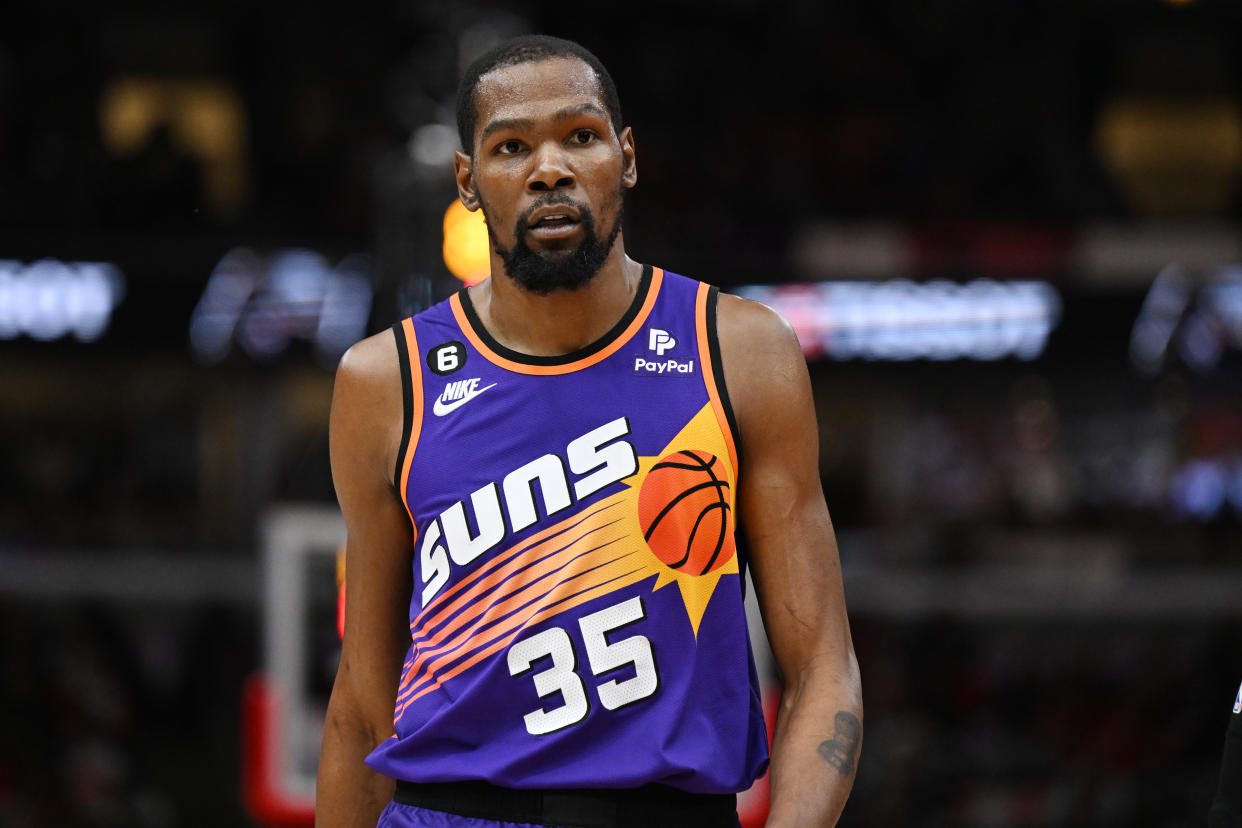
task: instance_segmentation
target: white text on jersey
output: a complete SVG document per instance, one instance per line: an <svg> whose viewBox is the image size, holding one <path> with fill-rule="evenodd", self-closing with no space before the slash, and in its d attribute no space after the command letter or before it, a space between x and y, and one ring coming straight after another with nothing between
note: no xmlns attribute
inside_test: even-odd
<svg viewBox="0 0 1242 828"><path fill-rule="evenodd" d="M475 397L496 385L495 383L479 388L480 378L471 378L449 382L434 403L433 408L435 415L443 416L458 408Z"/></svg>
<svg viewBox="0 0 1242 828"><path fill-rule="evenodd" d="M694 372L694 360L689 360L685 362L680 362L674 359L655 361L647 360L640 357L635 357L634 374L645 375L657 375L690 374Z"/></svg>
<svg viewBox="0 0 1242 828"><path fill-rule="evenodd" d="M422 583L421 602L424 607L448 582L453 565L464 566L501 544L509 533L517 533L535 524L539 517L533 490L537 481L542 498L544 516L550 516L637 472L638 460L634 445L621 438L630 433L628 418L621 417L596 428L571 441L566 448L564 459L558 454L545 454L509 472L499 483L490 482L473 492L469 499L477 532L472 536L464 499L456 502L425 527L419 555L419 570ZM580 476L571 486L569 473Z"/></svg>

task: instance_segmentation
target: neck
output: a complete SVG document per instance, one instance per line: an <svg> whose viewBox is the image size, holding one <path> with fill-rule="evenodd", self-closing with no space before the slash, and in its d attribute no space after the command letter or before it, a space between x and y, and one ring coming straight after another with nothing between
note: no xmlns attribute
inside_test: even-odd
<svg viewBox="0 0 1242 828"><path fill-rule="evenodd" d="M505 347L530 356L560 356L583 348L603 337L623 316L632 302L642 276L642 265L626 256L622 239L619 235L610 253L598 274L587 285L575 290L556 290L545 296L535 294L519 286L505 274L502 262L494 254L490 279L470 289L471 302L488 333Z"/></svg>

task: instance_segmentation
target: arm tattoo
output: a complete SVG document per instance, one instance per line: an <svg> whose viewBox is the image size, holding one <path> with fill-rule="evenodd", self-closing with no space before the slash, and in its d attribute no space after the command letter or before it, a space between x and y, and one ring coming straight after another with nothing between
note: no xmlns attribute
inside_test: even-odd
<svg viewBox="0 0 1242 828"><path fill-rule="evenodd" d="M831 765L844 775L848 775L853 772L855 764L855 755L857 751L861 729L860 721L854 714L842 710L835 715L835 732L832 739L822 742L818 747L818 753Z"/></svg>

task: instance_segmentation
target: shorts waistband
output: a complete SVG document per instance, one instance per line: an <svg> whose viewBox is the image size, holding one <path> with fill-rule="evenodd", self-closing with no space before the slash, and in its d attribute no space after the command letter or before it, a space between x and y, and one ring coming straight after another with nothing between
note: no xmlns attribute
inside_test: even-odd
<svg viewBox="0 0 1242 828"><path fill-rule="evenodd" d="M658 784L629 789L594 789L526 790L504 788L480 781L441 783L413 783L398 779L393 799L398 803L475 818L573 828L654 828L672 824L680 828L737 828L736 796L732 794L694 794Z"/></svg>

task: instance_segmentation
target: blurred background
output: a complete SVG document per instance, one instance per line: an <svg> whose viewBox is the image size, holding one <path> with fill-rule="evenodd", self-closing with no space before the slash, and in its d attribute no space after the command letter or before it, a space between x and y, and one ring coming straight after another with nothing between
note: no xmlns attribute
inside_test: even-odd
<svg viewBox="0 0 1242 828"><path fill-rule="evenodd" d="M606 7L530 2L375 0L344 6L227 0L176 3L9 0L0 14L0 802L0 826L246 826L299 819L255 790L256 762L306 763L334 668L333 496L325 439L334 365L345 347L459 288L445 261L445 211L452 202L453 96L460 68L503 36L538 31L581 40L612 70L639 152L640 183L629 199L626 240L633 256L778 306L798 327L816 389L824 486L837 529L866 700L867 740L844 826L1184 826L1205 824L1242 659L1242 4L1225 0L1089 0L1019 3L956 0L636 2ZM268 744L251 729L279 643L270 630L275 515L292 506L330 520L323 532L292 522L306 562L297 619L301 752Z"/></svg>

